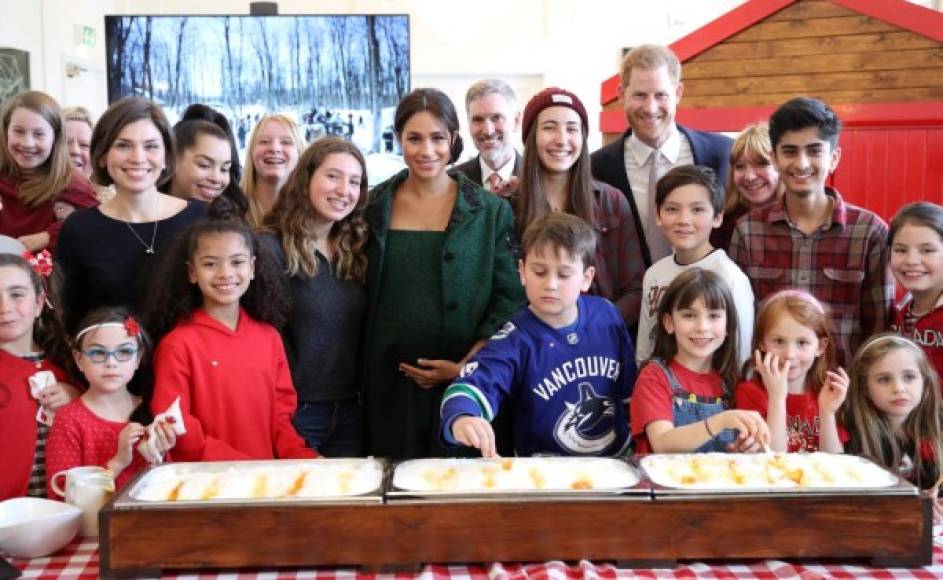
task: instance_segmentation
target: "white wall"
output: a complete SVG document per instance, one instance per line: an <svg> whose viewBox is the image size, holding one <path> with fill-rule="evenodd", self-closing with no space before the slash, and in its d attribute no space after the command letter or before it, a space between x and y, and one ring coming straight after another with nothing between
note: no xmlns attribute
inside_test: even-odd
<svg viewBox="0 0 943 580"><path fill-rule="evenodd" d="M669 43L739 4L744 0L668 0L661 2L634 0L513 0L438 1L434 0L320 0L314 9L310 0L279 0L279 13L404 13L410 15L412 86L438 86L462 106L464 91L472 81L487 76L506 78L518 92L522 106L535 91L554 83L577 93L587 107L594 126L599 115L599 82L616 73L622 48L645 42ZM71 94L100 94L99 102L82 103L99 113L106 105L104 88L81 91L81 82L97 83L106 67L103 22L104 14L248 14L249 1L213 0L0 0L0 44L30 51L32 87L46 91L61 101ZM75 29L84 25L96 28L98 44L90 50L75 44ZM67 81L65 77L66 60L83 63L94 72ZM591 130L594 148L598 143L595 127Z"/></svg>
<svg viewBox="0 0 943 580"><path fill-rule="evenodd" d="M580 95L590 114L593 149L599 144L598 127L600 82L617 72L622 48L648 42L671 43L740 4L745 0L660 0L410 0L278 0L280 14L404 13L410 15L412 86L436 86L448 93L461 108L465 89L473 81L488 75L507 79L519 93L521 107L532 94L544 86L560 85ZM105 70L103 15L108 14L248 14L249 0L0 0L0 46L10 46L30 51L32 85L62 100L67 94L102 95L97 102L83 103L99 112L106 106L103 87L81 91L80 83L100 83L100 74L86 74L67 82L64 76L66 60L76 60L101 73ZM97 45L89 51L75 44L75 26L90 25L97 30ZM937 9L942 0L916 0Z"/></svg>

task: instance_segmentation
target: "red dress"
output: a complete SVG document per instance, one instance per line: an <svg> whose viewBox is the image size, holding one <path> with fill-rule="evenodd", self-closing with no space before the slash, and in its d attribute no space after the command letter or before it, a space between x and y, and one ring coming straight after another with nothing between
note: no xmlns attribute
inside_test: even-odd
<svg viewBox="0 0 943 580"><path fill-rule="evenodd" d="M88 408L80 396L57 412L47 443L46 457L47 475L47 495L53 499L61 499L51 488L50 482L55 474L73 467L94 465L104 467L116 455L120 432L128 425L129 421L117 422L101 418ZM135 449L131 464L119 473L115 474L115 487L120 490L133 476L146 467L147 463L139 452Z"/></svg>

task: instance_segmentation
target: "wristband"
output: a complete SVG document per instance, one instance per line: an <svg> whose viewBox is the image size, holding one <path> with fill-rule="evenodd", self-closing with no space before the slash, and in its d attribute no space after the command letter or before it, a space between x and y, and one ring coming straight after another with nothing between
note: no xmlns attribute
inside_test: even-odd
<svg viewBox="0 0 943 580"><path fill-rule="evenodd" d="M706 430L709 436L713 439L715 435L711 430L709 426L708 419L709 418L705 418L703 421Z"/></svg>

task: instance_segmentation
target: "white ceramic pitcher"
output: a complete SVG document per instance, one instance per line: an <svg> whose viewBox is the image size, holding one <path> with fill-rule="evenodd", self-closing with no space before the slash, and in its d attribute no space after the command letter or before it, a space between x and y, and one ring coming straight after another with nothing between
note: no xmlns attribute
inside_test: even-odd
<svg viewBox="0 0 943 580"><path fill-rule="evenodd" d="M80 527L80 533L84 536L98 536L98 514L100 509L111 497L114 491L114 479L111 471L97 466L82 466L58 472L52 478L50 484L54 492L63 497L67 503L82 509L83 515ZM59 484L60 475L65 477L65 485L64 490Z"/></svg>

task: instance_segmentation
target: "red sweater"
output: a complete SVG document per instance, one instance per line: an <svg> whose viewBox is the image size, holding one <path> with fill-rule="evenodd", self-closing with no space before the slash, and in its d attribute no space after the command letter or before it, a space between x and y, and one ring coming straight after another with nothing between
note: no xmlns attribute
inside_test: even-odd
<svg viewBox="0 0 943 580"><path fill-rule="evenodd" d="M894 309L891 330L914 341L924 350L931 364L943 378L943 306L938 306L915 321L912 329L906 329L905 320L912 298L908 293L901 302Z"/></svg>
<svg viewBox="0 0 943 580"><path fill-rule="evenodd" d="M128 425L129 421L117 422L101 418L88 408L80 397L60 409L57 413L47 441L46 457L47 479L47 496L53 499L62 499L52 490L51 482L56 473L75 467L94 465L104 467L116 455L120 432ZM116 490L121 488L131 480L138 472L147 467L147 463L139 452L134 450L132 463L114 477Z"/></svg>
<svg viewBox="0 0 943 580"><path fill-rule="evenodd" d="M174 461L201 461L292 458L312 458L317 456L297 433L290 421L296 407L296 392L293 386L282 341L277 331L271 326L254 320L241 309L236 330L231 330L198 308L190 318L182 320L159 344L154 356L155 384L151 407L155 414L162 412L179 396L187 433L179 437L170 454Z"/></svg>
<svg viewBox="0 0 943 580"><path fill-rule="evenodd" d="M39 233L45 231L49 233L50 238L48 249L53 253L62 223L57 221L53 212L53 206L56 201L62 201L79 209L98 205L98 200L90 183L83 177L73 171L70 183L52 199L33 208L28 207L19 199L18 184L6 178L0 178L0 199L2 206L0 213L0 234L16 238L21 236Z"/></svg>
<svg viewBox="0 0 943 580"><path fill-rule="evenodd" d="M786 399L787 452L814 452L819 450L820 419L817 399L810 390L800 394L788 393ZM768 393L759 378L739 383L735 393L735 409L756 411L766 420L769 403ZM843 443L848 441L849 435L842 425L837 426L839 440Z"/></svg>
<svg viewBox="0 0 943 580"><path fill-rule="evenodd" d="M36 416L38 409L38 402L30 396L29 377L42 370L52 371L60 381L68 381L65 373L57 367L46 361L34 363L0 350L0 501L7 499L26 495L30 476L35 456L38 430Z"/></svg>

